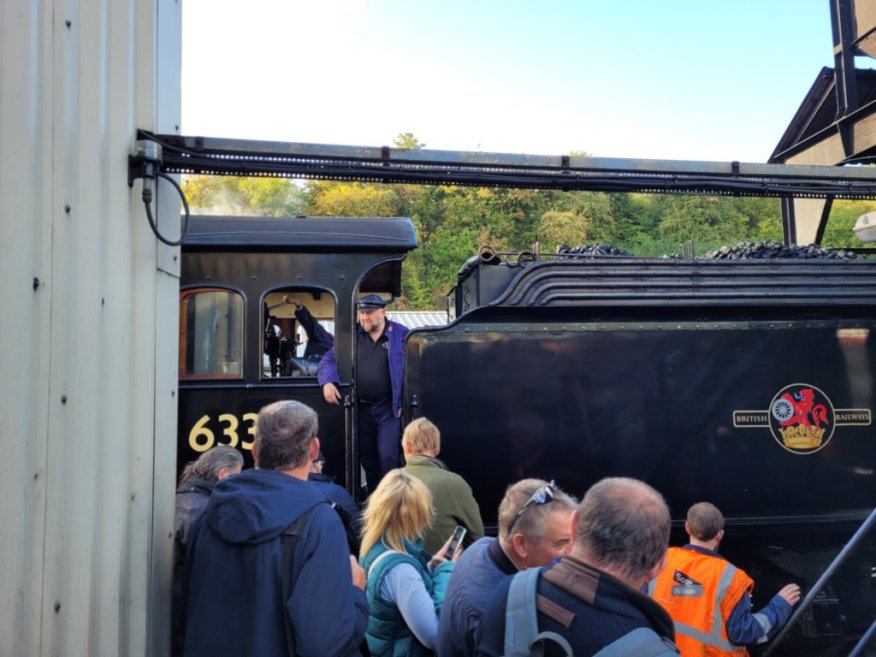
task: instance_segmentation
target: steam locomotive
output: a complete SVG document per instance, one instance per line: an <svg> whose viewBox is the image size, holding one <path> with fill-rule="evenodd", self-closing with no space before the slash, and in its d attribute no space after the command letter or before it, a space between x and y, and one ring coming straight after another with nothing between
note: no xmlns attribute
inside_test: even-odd
<svg viewBox="0 0 876 657"><path fill-rule="evenodd" d="M449 298L450 324L410 331L406 344L404 420L426 415L442 429L442 458L471 484L487 525L495 527L495 513L506 486L523 477L550 479L577 496L603 476L633 476L646 481L665 494L674 518L674 543L683 542L683 518L690 504L707 499L721 508L728 522L723 553L756 579L755 606L766 601L783 584L794 581L812 594L780 643L767 649L779 655L845 655L869 629L876 612L876 535L872 529L876 495L876 445L871 417L876 399L876 261L839 259L733 260L653 259L600 253L500 254L486 249L463 265ZM356 444L355 300L364 293L399 296L402 260L417 245L412 221L405 218L284 218L192 217L183 246L180 300L179 467L215 444L231 444L249 455L258 408L279 399L298 399L318 411L326 471L361 496ZM294 314L299 303L333 331L343 406L325 404L312 367L301 357L303 336ZM295 352L274 372L265 358L266 341L273 333Z"/></svg>

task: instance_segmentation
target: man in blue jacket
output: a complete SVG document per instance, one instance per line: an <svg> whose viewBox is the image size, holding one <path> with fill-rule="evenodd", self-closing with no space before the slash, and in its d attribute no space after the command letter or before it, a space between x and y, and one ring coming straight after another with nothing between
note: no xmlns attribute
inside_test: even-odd
<svg viewBox="0 0 876 657"><path fill-rule="evenodd" d="M308 472L319 451L316 412L298 401L280 401L263 408L258 415L253 453L257 467L217 484L204 513L191 530L184 585L186 612L184 657L237 657L249 655L264 657L286 657L290 654L317 657L356 655L365 633L368 615L363 572L349 552L344 528L340 519L318 488L307 481Z"/></svg>
<svg viewBox="0 0 876 657"><path fill-rule="evenodd" d="M381 479L388 471L401 466L400 452L404 342L407 328L384 317L388 301L375 294L369 294L357 300L358 324L356 334L357 379L356 386L359 450L368 490L373 491ZM322 387L325 400L331 404L341 404L341 395L337 386L340 382L333 348L321 358L317 380Z"/></svg>
<svg viewBox="0 0 876 657"><path fill-rule="evenodd" d="M282 300L295 305L294 316L305 332L307 339L303 355L304 359L319 358L334 346L334 337L315 319L307 308L298 299L290 299L287 294Z"/></svg>
<svg viewBox="0 0 876 657"><path fill-rule="evenodd" d="M572 540L571 519L578 502L551 482L538 479L524 479L508 487L498 509L498 537L481 538L463 552L449 581L439 622L437 652L439 657L474 657L480 622L487 608L495 596L494 591L500 584L521 570L547 565L554 559L569 552Z"/></svg>

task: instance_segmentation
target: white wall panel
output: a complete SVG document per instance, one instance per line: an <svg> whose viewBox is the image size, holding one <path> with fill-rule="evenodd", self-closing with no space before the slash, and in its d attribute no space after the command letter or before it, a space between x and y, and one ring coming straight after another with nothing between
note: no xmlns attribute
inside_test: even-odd
<svg viewBox="0 0 876 657"><path fill-rule="evenodd" d="M163 132L174 132L179 122L179 62L180 6L175 0L0 0L0 333L0 444L6 463L0 485L0 655L166 655L176 426L177 250L158 244L148 227L140 198L140 183L127 187L127 159L137 127ZM169 232L180 207L172 195L162 192L157 210Z"/></svg>

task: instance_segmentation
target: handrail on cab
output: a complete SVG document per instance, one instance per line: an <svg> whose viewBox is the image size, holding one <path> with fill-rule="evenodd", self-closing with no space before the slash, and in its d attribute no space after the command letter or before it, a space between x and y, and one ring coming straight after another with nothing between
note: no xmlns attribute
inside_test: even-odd
<svg viewBox="0 0 876 657"><path fill-rule="evenodd" d="M845 562L857 546L861 542L876 523L876 508L874 508L849 541L831 563L804 598L785 625L763 653L762 657L769 657L788 633L791 627L798 621L830 579L838 568ZM858 648L862 647L861 642L848 657L852 657L859 652ZM862 637L862 641L872 634L873 627Z"/></svg>

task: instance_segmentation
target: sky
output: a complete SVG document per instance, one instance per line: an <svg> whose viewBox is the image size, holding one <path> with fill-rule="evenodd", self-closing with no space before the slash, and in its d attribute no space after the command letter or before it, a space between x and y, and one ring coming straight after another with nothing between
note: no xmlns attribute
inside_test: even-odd
<svg viewBox="0 0 876 657"><path fill-rule="evenodd" d="M398 133L412 132L428 149L557 155L582 152L598 157L766 162L823 66L833 67L830 0L268 0L184 0L183 5L182 134L242 139L369 146L391 145Z"/></svg>

